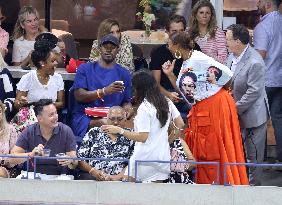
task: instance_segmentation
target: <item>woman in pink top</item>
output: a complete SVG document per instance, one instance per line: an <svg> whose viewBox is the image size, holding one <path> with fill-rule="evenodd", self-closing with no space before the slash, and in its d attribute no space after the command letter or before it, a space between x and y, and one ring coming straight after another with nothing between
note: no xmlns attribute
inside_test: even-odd
<svg viewBox="0 0 282 205"><path fill-rule="evenodd" d="M9 40L9 36L8 32L7 32L3 29L1 28L1 24L6 18L2 13L2 8L0 5L0 52L2 55L4 59L6 52L7 54L8 49L7 51L7 47Z"/></svg>
<svg viewBox="0 0 282 205"><path fill-rule="evenodd" d="M15 144L17 140L18 136L14 127L11 125L7 123L5 115L5 105L0 101L0 147L0 155L5 155L9 154L11 149L12 149ZM10 168L13 166L9 163L9 159L7 158L0 158L0 177L9 177L9 173L6 168Z"/></svg>
<svg viewBox="0 0 282 205"><path fill-rule="evenodd" d="M225 35L223 31L217 26L215 10L212 4L207 0L199 0L193 8L191 17L190 18L190 26L189 31L191 36L200 47L202 52L218 61L218 62L223 63L227 57L227 49Z"/></svg>

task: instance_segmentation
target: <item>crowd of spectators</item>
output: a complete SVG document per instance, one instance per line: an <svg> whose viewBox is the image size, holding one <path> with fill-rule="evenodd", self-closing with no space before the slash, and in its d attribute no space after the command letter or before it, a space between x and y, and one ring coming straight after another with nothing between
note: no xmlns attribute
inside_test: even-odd
<svg viewBox="0 0 282 205"><path fill-rule="evenodd" d="M119 181L124 180L163 183L190 183L211 184L216 182L223 185L225 176L227 182L233 185L261 185L262 170L258 168L248 168L242 165L224 167L225 163L263 163L266 135L266 125L270 116L273 122L278 149L278 162L281 161L281 98L281 47L281 30L269 26L282 25L282 0L261 0L258 5L263 18L254 31L254 48L251 47L249 32L245 26L235 24L228 27L226 33L216 26L215 8L208 0L200 0L193 7L188 26L184 17L176 14L171 16L167 22L166 31L169 36L168 43L157 47L151 52L149 70L135 71L133 60L132 48L129 37L121 33L119 22L113 19L106 19L101 22L98 31L97 40L94 40L88 62L78 66L72 86L66 97L63 78L55 71L60 63L66 64L65 44L39 24L39 16L37 10L31 6L21 7L12 37L14 41L12 63L25 69L37 68L26 73L15 86L4 59L7 52L7 39L10 35L0 27L0 154L11 154L22 158L1 158L0 177L14 177L13 170L22 168L27 160L31 162L28 171L33 171L33 160L34 156L47 156L45 152L49 149L48 156L54 157L61 153L67 159L38 159L36 166L39 173L52 175L71 174L78 180ZM87 116L84 111L86 107L110 108L106 118ZM69 125L58 122L67 97L72 103L68 109ZM204 162L219 163L219 172L214 164L193 165L193 162ZM90 160L76 160L67 158L93 158ZM5 19L0 8L0 22ZM139 159L138 174L136 177L136 163ZM173 161L173 163L161 163L157 161ZM182 164L174 161L190 161Z"/></svg>

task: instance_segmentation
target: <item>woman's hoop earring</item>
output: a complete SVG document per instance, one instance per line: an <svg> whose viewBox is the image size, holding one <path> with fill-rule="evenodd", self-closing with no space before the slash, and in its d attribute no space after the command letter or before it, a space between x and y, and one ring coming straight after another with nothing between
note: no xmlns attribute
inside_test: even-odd
<svg viewBox="0 0 282 205"><path fill-rule="evenodd" d="M178 50L176 50L174 54L175 58L177 59L181 59L182 56L180 51Z"/></svg>

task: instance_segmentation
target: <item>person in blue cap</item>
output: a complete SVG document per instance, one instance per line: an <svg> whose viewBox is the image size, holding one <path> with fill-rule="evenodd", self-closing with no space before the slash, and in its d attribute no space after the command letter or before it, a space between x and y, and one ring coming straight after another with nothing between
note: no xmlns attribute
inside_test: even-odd
<svg viewBox="0 0 282 205"><path fill-rule="evenodd" d="M82 140L89 127L100 126L106 123L106 120L101 118L92 118L85 115L84 111L86 107L102 107L123 106L127 113L127 117L131 116L133 110L131 104L131 100L132 96L131 91L131 77L128 70L115 62L115 60L119 47L119 41L115 36L108 34L99 39L98 40L100 53L101 53L100 57L98 61L86 63L79 66L73 83L74 97L74 106L72 110L71 126L76 136L78 136L78 142Z"/></svg>

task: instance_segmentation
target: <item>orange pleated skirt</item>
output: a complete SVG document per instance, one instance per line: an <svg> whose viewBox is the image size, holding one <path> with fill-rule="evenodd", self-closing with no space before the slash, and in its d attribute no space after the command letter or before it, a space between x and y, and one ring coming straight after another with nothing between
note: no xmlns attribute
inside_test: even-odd
<svg viewBox="0 0 282 205"><path fill-rule="evenodd" d="M199 102L194 105L188 115L189 127L185 132L185 141L189 146L196 160L200 162L220 162L219 177L219 183L224 184L224 168L223 164L227 162L234 163L244 163L245 161L242 140L235 102L229 93L225 89L221 89L217 94ZM248 185L248 179L245 165L239 166L226 166L226 183L233 185ZM196 183L203 184L211 184L217 182L217 169L216 165L197 165L196 176Z"/></svg>

